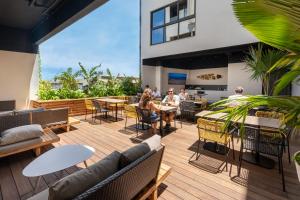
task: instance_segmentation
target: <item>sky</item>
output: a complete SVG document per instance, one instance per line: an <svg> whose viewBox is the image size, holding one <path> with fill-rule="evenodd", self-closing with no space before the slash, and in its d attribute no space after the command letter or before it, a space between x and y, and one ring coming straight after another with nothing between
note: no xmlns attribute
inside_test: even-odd
<svg viewBox="0 0 300 200"><path fill-rule="evenodd" d="M42 78L49 80L59 73L71 66L75 72L79 69L78 61L84 66L91 67L101 64L101 69L105 72L108 67L114 75L120 74L130 76L139 76L139 0L126 0L126 4L124 0L110 0L105 4L46 41L40 45L40 50L42 69Z"/></svg>

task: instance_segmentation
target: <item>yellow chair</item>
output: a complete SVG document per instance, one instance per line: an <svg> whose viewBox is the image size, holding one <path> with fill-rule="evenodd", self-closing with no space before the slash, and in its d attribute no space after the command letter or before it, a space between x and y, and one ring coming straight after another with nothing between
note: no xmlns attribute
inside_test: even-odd
<svg viewBox="0 0 300 200"><path fill-rule="evenodd" d="M127 127L127 119L130 118L136 119L136 130L138 134L138 115L136 109L136 107L132 105L127 105L124 107L125 123L125 131Z"/></svg>
<svg viewBox="0 0 300 200"><path fill-rule="evenodd" d="M219 169L223 166L224 162L227 171L228 167L227 169L228 161L228 156L230 152L231 148L231 144L229 143L232 143L233 149L233 159L235 159L234 149L233 136L232 134L227 131L224 131L223 128L225 124L226 123L222 122L211 120L200 118L197 120L198 136L199 137L196 156L196 161L200 156L200 146L201 140L204 140L204 144L203 147L205 147L207 141L210 141L216 143L216 153L220 153L218 151L219 144L225 146L225 152L224 150L225 159L223 163L218 167L218 172L223 171Z"/></svg>
<svg viewBox="0 0 300 200"><path fill-rule="evenodd" d="M93 117L94 111L97 109L95 108L91 99L85 99L85 110L86 108L85 120L86 120L88 112L88 111L92 112L92 119Z"/></svg>
<svg viewBox="0 0 300 200"><path fill-rule="evenodd" d="M260 127L260 133L272 137L273 139L285 137L285 144L283 145L287 146L288 152L288 156L289 162L291 162L290 153L290 146L289 142L291 131L292 130L287 127L283 130L276 129L267 127ZM285 117L284 113L273 111L257 111L254 116L268 118L278 119L282 122L284 122L285 118ZM284 149L285 151L285 148Z"/></svg>

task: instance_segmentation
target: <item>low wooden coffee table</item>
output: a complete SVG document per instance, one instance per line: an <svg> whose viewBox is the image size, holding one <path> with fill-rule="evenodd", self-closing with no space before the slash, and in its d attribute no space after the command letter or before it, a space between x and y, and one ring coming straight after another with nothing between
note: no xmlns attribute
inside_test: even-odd
<svg viewBox="0 0 300 200"><path fill-rule="evenodd" d="M24 176L29 177L39 177L36 185L35 190L38 188L41 179L43 175L45 175L60 171L76 165L82 162L87 166L86 160L90 158L95 152L94 148L83 145L75 144L73 145L66 145L51 149L34 160L24 168L23 172L22 172Z"/></svg>

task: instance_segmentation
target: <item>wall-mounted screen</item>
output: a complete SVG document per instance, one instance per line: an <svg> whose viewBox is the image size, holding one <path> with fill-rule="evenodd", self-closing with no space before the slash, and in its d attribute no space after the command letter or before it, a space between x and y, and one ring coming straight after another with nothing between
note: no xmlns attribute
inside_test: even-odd
<svg viewBox="0 0 300 200"><path fill-rule="evenodd" d="M168 84L171 85L184 85L186 84L187 74L181 73L168 73Z"/></svg>

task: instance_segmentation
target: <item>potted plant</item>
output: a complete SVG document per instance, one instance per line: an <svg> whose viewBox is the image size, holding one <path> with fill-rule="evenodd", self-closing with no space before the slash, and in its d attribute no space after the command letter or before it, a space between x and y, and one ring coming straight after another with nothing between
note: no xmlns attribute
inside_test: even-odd
<svg viewBox="0 0 300 200"><path fill-rule="evenodd" d="M299 151L295 153L294 156L294 161L296 166L296 170L298 175L298 179L300 183L300 151Z"/></svg>

